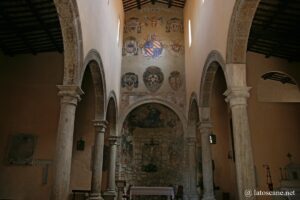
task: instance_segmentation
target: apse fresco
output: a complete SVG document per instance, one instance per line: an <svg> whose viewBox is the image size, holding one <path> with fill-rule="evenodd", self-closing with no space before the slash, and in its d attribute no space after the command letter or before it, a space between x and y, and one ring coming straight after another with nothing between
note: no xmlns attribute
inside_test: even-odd
<svg viewBox="0 0 300 200"><path fill-rule="evenodd" d="M128 183L133 185L154 186L165 186L177 184L183 184L183 176L181 173L183 170L184 161L183 156L183 128L180 120L176 114L169 108L160 104L150 103L152 104L144 104L131 111L124 122L122 130L120 151L121 153L120 159L121 171L121 177L125 179Z"/></svg>

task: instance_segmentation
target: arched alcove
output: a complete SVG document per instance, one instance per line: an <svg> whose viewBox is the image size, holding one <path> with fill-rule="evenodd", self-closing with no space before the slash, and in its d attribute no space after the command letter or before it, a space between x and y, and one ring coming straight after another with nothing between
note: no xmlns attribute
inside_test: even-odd
<svg viewBox="0 0 300 200"><path fill-rule="evenodd" d="M184 145L183 141L184 137L183 126L181 121L178 116L173 110L166 106L158 103L146 103L136 107L131 110L124 120L121 132L120 159L120 176L126 180L128 184L134 185L155 186L184 185L183 177L184 155L183 149Z"/></svg>

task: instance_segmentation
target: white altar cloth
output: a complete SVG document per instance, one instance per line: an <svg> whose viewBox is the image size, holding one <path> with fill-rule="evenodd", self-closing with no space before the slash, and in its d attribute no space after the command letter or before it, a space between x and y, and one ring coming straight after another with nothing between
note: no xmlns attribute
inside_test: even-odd
<svg viewBox="0 0 300 200"><path fill-rule="evenodd" d="M132 186L130 189L130 199L132 199L132 196L137 195L162 195L167 196L172 198L170 199L174 199L175 195L174 194L174 189L171 187L155 187L137 186Z"/></svg>

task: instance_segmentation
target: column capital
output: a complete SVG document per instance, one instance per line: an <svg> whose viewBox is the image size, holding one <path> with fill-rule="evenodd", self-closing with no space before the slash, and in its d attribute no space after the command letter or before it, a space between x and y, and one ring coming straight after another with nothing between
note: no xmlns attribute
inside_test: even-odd
<svg viewBox="0 0 300 200"><path fill-rule="evenodd" d="M105 133L108 123L106 120L93 120L94 126L96 130L96 132Z"/></svg>
<svg viewBox="0 0 300 200"><path fill-rule="evenodd" d="M237 87L232 87L226 90L223 95L225 95L226 96L225 101L230 103L231 108L232 107L238 105L247 105L247 97L248 99L250 95L249 92L251 88L252 87L240 86L235 86Z"/></svg>
<svg viewBox="0 0 300 200"><path fill-rule="evenodd" d="M186 140L187 144L190 145L194 145L195 144L197 140L196 141L196 137L187 137Z"/></svg>
<svg viewBox="0 0 300 200"><path fill-rule="evenodd" d="M62 97L61 98L61 103L64 103L77 105L77 103L81 100L80 96L84 93L80 87L76 85L57 85L58 89L59 89L58 96Z"/></svg>
<svg viewBox="0 0 300 200"><path fill-rule="evenodd" d="M108 139L111 146L116 145L117 145L117 143L119 139L119 137L117 136L109 136L109 138Z"/></svg>
<svg viewBox="0 0 300 200"><path fill-rule="evenodd" d="M201 131L199 132L205 132L205 130L207 130L211 131L213 127L212 122L210 121L202 121L197 124L197 129Z"/></svg>

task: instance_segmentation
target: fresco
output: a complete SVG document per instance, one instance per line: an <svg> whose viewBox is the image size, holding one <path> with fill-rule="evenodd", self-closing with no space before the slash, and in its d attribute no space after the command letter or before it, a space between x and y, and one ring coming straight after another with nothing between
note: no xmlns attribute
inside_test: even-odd
<svg viewBox="0 0 300 200"><path fill-rule="evenodd" d="M145 16L145 25L148 26L154 27L154 28L158 26L156 25L158 25L162 26L163 24L163 18L161 17L154 16L148 17L150 16Z"/></svg>
<svg viewBox="0 0 300 200"><path fill-rule="evenodd" d="M178 71L172 71L170 74L169 78L168 81L169 79L169 84L172 89L176 91L182 86L182 81L183 83L181 73Z"/></svg>
<svg viewBox="0 0 300 200"><path fill-rule="evenodd" d="M139 18L136 17L132 17L130 18L125 22L124 31L126 33L133 33L131 32L137 33L141 33L142 24L140 23Z"/></svg>
<svg viewBox="0 0 300 200"><path fill-rule="evenodd" d="M182 19L180 19L175 17L170 19L169 19L166 24L166 32L179 32L183 33L184 29Z"/></svg>
<svg viewBox="0 0 300 200"><path fill-rule="evenodd" d="M149 91L154 92L158 90L161 86L163 82L164 78L164 76L160 68L155 66L151 66L147 68L143 75L143 78L145 86L147 87Z"/></svg>
<svg viewBox="0 0 300 200"><path fill-rule="evenodd" d="M121 79L121 85L124 89L124 87L128 89L127 90L131 91L132 90L134 89L132 88L138 88L139 81L138 80L138 75L132 72L128 72L124 74Z"/></svg>
<svg viewBox="0 0 300 200"><path fill-rule="evenodd" d="M135 37L129 37L125 39L122 51L122 55L125 56L134 56L138 55L139 50L138 43Z"/></svg>
<svg viewBox="0 0 300 200"><path fill-rule="evenodd" d="M122 129L120 151L121 152L120 161L121 176L126 180L128 184L148 186L167 186L171 184L183 185L183 175L182 173L184 164L183 149L183 128L179 118L174 112L167 107L160 104L151 103L142 105L131 111L125 120Z"/></svg>
<svg viewBox="0 0 300 200"><path fill-rule="evenodd" d="M142 48L142 52L145 57L156 58L160 57L162 55L163 51L163 45L159 38L156 34L150 34L147 39Z"/></svg>

